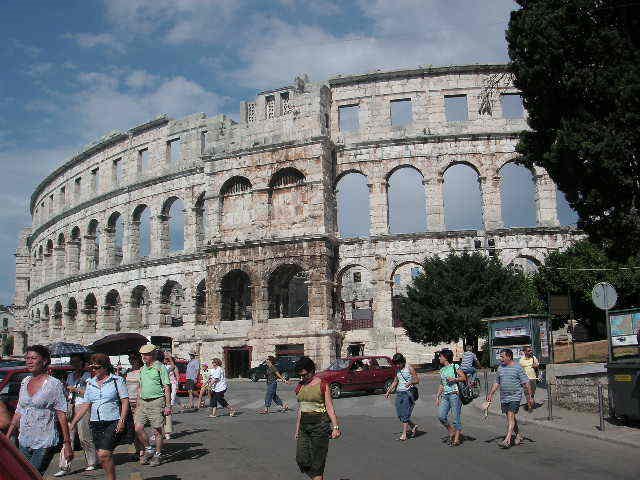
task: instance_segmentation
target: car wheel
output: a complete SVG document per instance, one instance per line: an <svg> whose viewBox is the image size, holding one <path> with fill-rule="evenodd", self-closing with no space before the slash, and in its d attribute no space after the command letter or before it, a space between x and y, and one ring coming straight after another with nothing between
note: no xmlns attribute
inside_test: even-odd
<svg viewBox="0 0 640 480"><path fill-rule="evenodd" d="M258 374L256 373L251 373L250 375L250 379L254 382L258 382L259 378Z"/></svg>
<svg viewBox="0 0 640 480"><path fill-rule="evenodd" d="M336 383L332 383L330 386L330 391L332 398L336 399L340 397L342 392L342 388L340 384Z"/></svg>
<svg viewBox="0 0 640 480"><path fill-rule="evenodd" d="M385 392L389 391L390 388L393 382L393 380L392 379L388 379L385 381L384 388Z"/></svg>
<svg viewBox="0 0 640 480"><path fill-rule="evenodd" d="M290 379L290 376L288 372L284 372L283 371L282 376L286 382L287 381Z"/></svg>

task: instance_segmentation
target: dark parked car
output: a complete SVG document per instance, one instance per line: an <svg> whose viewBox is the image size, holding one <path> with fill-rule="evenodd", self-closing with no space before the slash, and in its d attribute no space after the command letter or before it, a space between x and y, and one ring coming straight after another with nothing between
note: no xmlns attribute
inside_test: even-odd
<svg viewBox="0 0 640 480"><path fill-rule="evenodd" d="M22 380L30 374L25 366L14 366L12 367L0 367L0 400L5 402L12 416L17 403ZM65 383L67 374L74 369L69 365L58 365L49 366L49 374Z"/></svg>
<svg viewBox="0 0 640 480"><path fill-rule="evenodd" d="M343 392L352 391L364 391L371 393L378 389L388 389L395 378L396 373L396 369L393 365L390 358L385 356L359 356L341 359L337 359L331 364L327 370L323 371L318 374L330 387L332 398L339 398Z"/></svg>
<svg viewBox="0 0 640 480"><path fill-rule="evenodd" d="M188 393L186 386L186 372L188 361L183 359L174 358L175 365L178 371L178 383L177 394L181 396L187 395ZM199 391L202 386L202 376L199 372L197 380L195 385L196 391Z"/></svg>
<svg viewBox="0 0 640 480"><path fill-rule="evenodd" d="M281 356L276 359L276 363L275 365L277 369L286 380L295 376L295 363L301 357L297 356ZM264 361L263 363L249 370L249 377L252 381L256 382L266 377L266 365Z"/></svg>

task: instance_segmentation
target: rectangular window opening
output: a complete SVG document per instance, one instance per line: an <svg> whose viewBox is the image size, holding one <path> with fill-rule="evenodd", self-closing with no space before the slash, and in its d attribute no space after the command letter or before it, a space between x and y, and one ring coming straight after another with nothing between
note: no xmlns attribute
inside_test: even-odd
<svg viewBox="0 0 640 480"><path fill-rule="evenodd" d="M76 199L80 198L81 194L82 194L81 189L81 178L79 177L75 179L74 184L74 194Z"/></svg>
<svg viewBox="0 0 640 480"><path fill-rule="evenodd" d="M123 163L121 158L120 158L113 160L113 172L114 184L115 186L119 186L123 184Z"/></svg>
<svg viewBox="0 0 640 480"><path fill-rule="evenodd" d="M149 152L147 148L141 149L138 153L138 170L140 174L144 174L148 171L150 167Z"/></svg>
<svg viewBox="0 0 640 480"><path fill-rule="evenodd" d="M467 95L445 95L445 110L446 118L447 122L468 121L468 114Z"/></svg>
<svg viewBox="0 0 640 480"><path fill-rule="evenodd" d="M52 193L49 198L49 213L52 214L54 210L54 196Z"/></svg>
<svg viewBox="0 0 640 480"><path fill-rule="evenodd" d="M350 132L359 130L359 105L343 105L338 107L338 111L339 129L342 132Z"/></svg>
<svg viewBox="0 0 640 480"><path fill-rule="evenodd" d="M354 284L355 283L360 283L361 281L361 272L354 272L353 277Z"/></svg>
<svg viewBox="0 0 640 480"><path fill-rule="evenodd" d="M275 97L272 95L270 95L265 98L265 118L267 119L274 118L275 116Z"/></svg>
<svg viewBox="0 0 640 480"><path fill-rule="evenodd" d="M412 108L411 99L400 99L396 100L392 100L390 103L391 117L391 124L394 126L404 126L412 123Z"/></svg>
<svg viewBox="0 0 640 480"><path fill-rule="evenodd" d="M503 118L512 119L520 119L524 117L524 108L521 95L519 94L501 94L500 97L503 115Z"/></svg>
<svg viewBox="0 0 640 480"><path fill-rule="evenodd" d="M96 168L92 170L91 171L91 180L92 190L94 193L99 191L99 170L100 169Z"/></svg>
<svg viewBox="0 0 640 480"><path fill-rule="evenodd" d="M201 153L203 153L206 151L208 139L208 132L206 131L202 131L201 134Z"/></svg>
<svg viewBox="0 0 640 480"><path fill-rule="evenodd" d="M289 92L283 92L280 94L282 109L282 115L286 115L290 113L292 111Z"/></svg>
<svg viewBox="0 0 640 480"><path fill-rule="evenodd" d="M169 162L172 164L178 163L182 159L181 144L181 140L178 138L172 140L167 143L168 155Z"/></svg>
<svg viewBox="0 0 640 480"><path fill-rule="evenodd" d="M60 203L61 207L64 207L66 204L66 187L62 186L60 190Z"/></svg>

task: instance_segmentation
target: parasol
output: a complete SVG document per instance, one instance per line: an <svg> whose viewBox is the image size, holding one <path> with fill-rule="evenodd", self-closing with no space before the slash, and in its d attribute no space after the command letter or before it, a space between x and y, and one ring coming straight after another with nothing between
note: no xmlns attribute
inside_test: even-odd
<svg viewBox="0 0 640 480"><path fill-rule="evenodd" d="M89 353L88 349L82 345L74 343L64 342L53 342L49 347L51 357L68 357L74 354L79 354L83 355Z"/></svg>
<svg viewBox="0 0 640 480"><path fill-rule="evenodd" d="M92 351L109 355L121 355L126 354L132 351L138 351L141 346L148 343L148 339L142 335L135 333L119 333L108 335L96 341L88 347L92 350Z"/></svg>

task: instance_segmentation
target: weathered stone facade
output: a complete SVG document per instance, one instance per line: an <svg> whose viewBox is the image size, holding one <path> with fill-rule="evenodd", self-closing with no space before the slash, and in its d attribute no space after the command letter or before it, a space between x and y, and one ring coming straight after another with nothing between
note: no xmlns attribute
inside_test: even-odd
<svg viewBox="0 0 640 480"><path fill-rule="evenodd" d="M324 366L337 355L344 355L351 344L368 353L406 352L411 362L429 362L433 350L409 342L393 312L393 296L401 293L426 255L481 248L509 264L525 258L541 264L550 251L566 247L579 233L558 225L555 187L544 170L535 171L537 228L503 229L501 213L500 167L514 160L518 132L526 128L526 119L503 119L499 95L489 97L490 112L478 113L479 96L489 76L507 71L500 65L432 68L334 78L317 85L299 77L293 86L259 94L254 102L241 102L240 124L222 116L208 118L201 113L176 121L163 116L126 132L113 133L73 157L39 184L31 199L32 226L22 232L17 255L15 310L23 341L15 345L63 339L87 343L114 331L137 331L153 337L167 337L179 355L191 349L230 360L229 351L241 351L240 361L255 364L268 354L303 350ZM481 186L484 230L445 231L443 188L446 169L461 162L474 168ZM402 167L411 167L423 176L428 231L401 235L389 233L388 178ZM370 236L365 239L342 238L338 230L336 184L350 172L365 176L369 188ZM446 121L444 100L447 95L466 95L469 113L467 121ZM392 125L389 104L397 100L410 101L412 118L405 126ZM179 215L184 218L183 247L173 251L169 220ZM347 131L340 123L341 108L357 106L357 128ZM496 93L514 93L513 85L503 82ZM144 251L147 228L149 252ZM175 209L180 199L185 210Z"/></svg>

